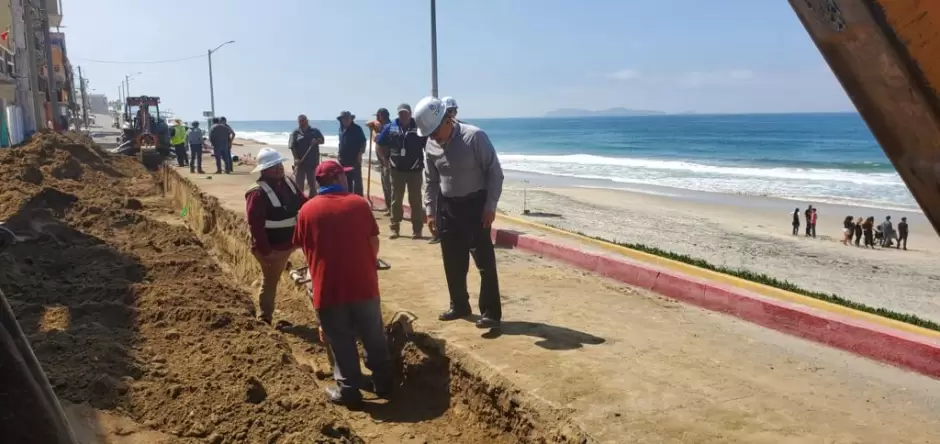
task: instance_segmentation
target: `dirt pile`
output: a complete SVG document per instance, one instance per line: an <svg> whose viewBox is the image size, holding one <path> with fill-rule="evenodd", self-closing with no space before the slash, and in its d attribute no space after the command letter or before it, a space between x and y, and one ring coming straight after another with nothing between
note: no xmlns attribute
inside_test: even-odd
<svg viewBox="0 0 940 444"><path fill-rule="evenodd" d="M296 362L283 336L255 321L251 296L235 284L208 254L205 247L163 200L151 174L133 158L108 155L98 150L87 138L77 135L41 134L26 146L0 151L0 221L20 239L0 251L0 283L59 397L125 415L144 425L191 442L361 442L337 411L323 402L312 371ZM1 405L15 405L15 399L0 399Z"/></svg>

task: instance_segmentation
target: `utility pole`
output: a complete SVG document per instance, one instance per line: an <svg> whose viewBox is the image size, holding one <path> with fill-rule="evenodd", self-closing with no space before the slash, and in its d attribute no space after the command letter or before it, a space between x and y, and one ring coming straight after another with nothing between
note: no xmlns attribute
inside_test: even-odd
<svg viewBox="0 0 940 444"><path fill-rule="evenodd" d="M88 127L88 105L86 91L86 82L82 74L82 70L80 66L78 68L79 74L81 99L82 107L82 119L83 127L87 129Z"/></svg>
<svg viewBox="0 0 940 444"><path fill-rule="evenodd" d="M210 105L211 117L214 118L215 116L214 87L213 75L212 62L212 52L214 52L210 49L207 50L208 58L209 80L210 92Z"/></svg>
<svg viewBox="0 0 940 444"><path fill-rule="evenodd" d="M44 5L40 10L42 15L41 20L43 31L47 73L47 89L49 100L51 107L50 118L52 121L52 125L50 129L54 129L58 128L59 104L52 54L52 46L48 16L48 12Z"/></svg>
<svg viewBox="0 0 940 444"><path fill-rule="evenodd" d="M129 81L130 77L129 75L125 75L125 96L128 97L130 96L129 91Z"/></svg>
<svg viewBox="0 0 940 444"><path fill-rule="evenodd" d="M214 88L213 70L212 65L212 54L217 51L224 46L234 42L234 40L228 41L219 45L216 48L207 50L208 61L210 92L210 109L213 119L215 116Z"/></svg>
<svg viewBox="0 0 940 444"><path fill-rule="evenodd" d="M430 0L431 28L431 66L432 84L431 95L434 97L438 97L438 88L437 55L436 15L436 0Z"/></svg>
<svg viewBox="0 0 940 444"><path fill-rule="evenodd" d="M37 29L35 19L35 12L33 4L33 0L26 0L24 3L24 19L26 31L26 46L28 69L29 94L31 99L29 104L32 104L32 120L34 124L34 129L38 130L45 127L45 121L43 109L43 104L44 100L39 100L39 70L37 40Z"/></svg>

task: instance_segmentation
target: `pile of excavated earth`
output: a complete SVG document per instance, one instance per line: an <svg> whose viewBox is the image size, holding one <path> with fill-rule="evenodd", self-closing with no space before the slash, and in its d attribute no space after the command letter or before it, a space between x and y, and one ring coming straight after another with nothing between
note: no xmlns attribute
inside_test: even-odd
<svg viewBox="0 0 940 444"><path fill-rule="evenodd" d="M124 418L139 428L166 438L152 442L268 443L353 442L531 442L537 431L519 417L494 422L469 411L498 397L475 386L455 389L453 364L443 357L432 358L410 351L401 365L413 376L400 389L405 393L370 412L352 412L326 403L322 387L333 382L315 367L326 361L322 346L313 339L276 330L256 320L251 288L239 284L213 256L211 246L185 225L178 210L163 197L158 176L132 158L107 154L82 135L43 133L19 148L0 150L0 221L19 238L0 250L0 284L47 375L56 395L65 403ZM44 426L5 417L5 437L20 436L26 440ZM286 315L316 331L309 308ZM0 405L16 406L15 393L0 391ZM96 438L122 431L101 431Z"/></svg>

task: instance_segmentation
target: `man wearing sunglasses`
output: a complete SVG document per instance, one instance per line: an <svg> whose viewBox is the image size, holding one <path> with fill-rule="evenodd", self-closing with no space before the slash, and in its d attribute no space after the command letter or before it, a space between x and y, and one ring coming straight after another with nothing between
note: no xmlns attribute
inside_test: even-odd
<svg viewBox="0 0 940 444"><path fill-rule="evenodd" d="M428 137L426 148L426 176L427 186L425 194L426 220L432 234L440 236L443 261L450 299L450 308L439 316L440 320L447 321L466 317L472 313L467 290L467 275L471 254L481 276L479 306L481 317L476 324L478 328L499 328L501 319L501 305L494 248L490 236L490 230L502 189L503 173L496 152L487 135L479 128L456 120L443 101L434 97L426 97L417 104L414 115L419 136Z"/></svg>

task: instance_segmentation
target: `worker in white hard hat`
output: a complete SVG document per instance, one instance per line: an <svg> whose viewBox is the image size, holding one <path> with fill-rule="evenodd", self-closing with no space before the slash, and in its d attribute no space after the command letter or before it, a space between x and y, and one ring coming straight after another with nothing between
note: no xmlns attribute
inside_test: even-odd
<svg viewBox="0 0 940 444"><path fill-rule="evenodd" d="M447 96L441 99L445 105L447 112L450 117L456 117L458 110L458 105L455 99L451 96Z"/></svg>
<svg viewBox="0 0 940 444"><path fill-rule="evenodd" d="M472 311L467 290L467 275L471 253L481 276L479 299L480 318L475 324L480 328L499 328L502 315L494 247L490 235L490 230L502 190L503 174L496 152L487 135L479 128L459 121L449 113L443 100L427 96L416 105L414 114L418 135L428 138L426 149L426 190L425 194L426 220L431 232L440 236L443 261L450 299L450 307L438 317L442 322L467 317Z"/></svg>
<svg viewBox="0 0 940 444"><path fill-rule="evenodd" d="M259 264L262 272L262 283L259 295L260 319L268 324L272 324L277 286L281 273L285 268L290 255L295 248L292 241L298 213L307 198L292 179L285 175L284 164L286 160L280 153L268 146L260 149L257 156L257 165L252 173L260 173L258 180L246 193L247 218L252 240L252 252Z"/></svg>

